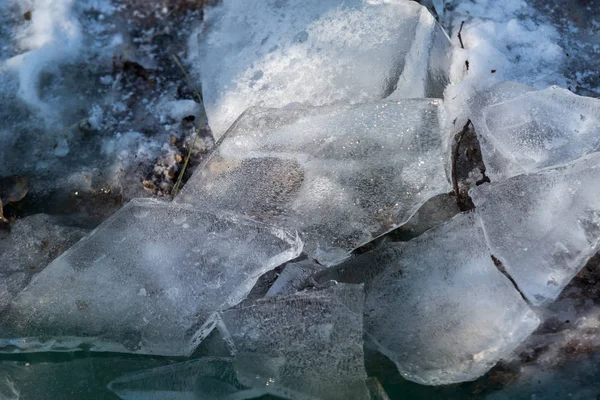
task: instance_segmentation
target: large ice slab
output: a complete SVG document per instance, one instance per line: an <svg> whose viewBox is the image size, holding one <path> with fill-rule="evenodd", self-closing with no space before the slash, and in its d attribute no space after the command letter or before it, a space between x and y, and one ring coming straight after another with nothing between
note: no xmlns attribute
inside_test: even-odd
<svg viewBox="0 0 600 400"><path fill-rule="evenodd" d="M565 89L553 87L537 91L522 85L504 82L497 85L473 98L469 104L470 116L478 134L482 139L481 146L487 174L493 180L539 171L544 168L563 165L600 149L600 100L576 95Z"/></svg>
<svg viewBox="0 0 600 400"><path fill-rule="evenodd" d="M266 389L269 393L291 399L368 399L368 391L365 385L366 374L363 357L363 289L361 285L340 285L321 291L306 291L293 295L259 299L252 304L222 312L220 326L226 338L231 341L235 356L238 381L254 389Z"/></svg>
<svg viewBox="0 0 600 400"><path fill-rule="evenodd" d="M241 213L252 218L302 232L307 253L325 263L343 258L349 251L403 224L431 197L452 190L446 174L448 143L442 129L443 108L439 99L412 99L395 102L378 102L359 105L288 109L251 108L238 120L207 164L197 170L177 200L215 209Z"/></svg>
<svg viewBox="0 0 600 400"><path fill-rule="evenodd" d="M240 384L236 377L234 366L232 360L228 358L216 358L208 357L143 371L117 378L107 386L123 400L208 400L253 398L258 397L261 393L254 391L245 391L246 387ZM242 392L247 393L245 397Z"/></svg>
<svg viewBox="0 0 600 400"><path fill-rule="evenodd" d="M211 313L237 304L247 295L261 274L297 256L301 251L301 244L297 238L277 228L241 218L217 216L188 207L151 200L139 200L131 202L38 274L9 307L0 322L0 352L31 351L91 350L166 355L189 355L198 343L212 328L210 321L203 325Z"/></svg>
<svg viewBox="0 0 600 400"><path fill-rule="evenodd" d="M479 186L471 191L471 196L481 218L492 253L503 263L504 267L530 301L539 305L555 299L591 256L600 250L600 154L596 153L563 167L547 170L534 174L516 176L506 181Z"/></svg>
<svg viewBox="0 0 600 400"><path fill-rule="evenodd" d="M426 8L414 2L402 0L380 1L356 0L248 0L244 1L224 0L220 5L206 9L204 26L190 41L191 60L198 68L208 120L215 137L219 139L245 109L254 106L281 108L291 103L318 106L337 103L360 103L383 99L394 93L394 98L441 97L448 78L451 45L449 39Z"/></svg>
<svg viewBox="0 0 600 400"><path fill-rule="evenodd" d="M480 224L472 214L461 214L444 224L411 241L389 246L395 249L396 257L389 257L395 253L387 250L387 257L379 257L380 262L387 258L387 268L373 279L367 287L365 306L365 330L381 352L391 359L405 378L426 385L448 384L476 379L490 369L495 363L508 354L539 325L539 320L509 280L493 264ZM368 252L363 258L373 257Z"/></svg>

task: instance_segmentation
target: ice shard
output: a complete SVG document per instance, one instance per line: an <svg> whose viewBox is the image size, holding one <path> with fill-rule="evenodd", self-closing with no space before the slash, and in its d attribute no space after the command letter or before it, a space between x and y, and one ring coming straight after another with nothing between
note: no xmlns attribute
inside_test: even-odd
<svg viewBox="0 0 600 400"><path fill-rule="evenodd" d="M226 400L258 397L260 393L249 391L254 395L240 396L247 389L238 382L232 360L227 358L216 358L208 357L143 371L117 378L107 386L123 400Z"/></svg>
<svg viewBox="0 0 600 400"><path fill-rule="evenodd" d="M563 167L545 170L536 174L520 175L504 181L480 186L471 190L471 196L481 219L491 251L500 261L522 291L533 304L540 305L555 299L591 256L600 250L600 154L595 153Z"/></svg>
<svg viewBox="0 0 600 400"><path fill-rule="evenodd" d="M379 102L357 105L286 109L251 108L237 121L209 161L196 171L178 198L179 202L236 213L302 233L306 252L323 263L332 263L345 257L350 251L403 224L431 197L452 190L445 171L448 164L448 141L442 130L443 108L440 99L412 99L393 102Z"/></svg>
<svg viewBox="0 0 600 400"><path fill-rule="evenodd" d="M274 227L241 218L214 215L190 207L139 198L131 202L39 273L11 304L0 320L0 352L64 351L81 350L123 352L163 355L189 355L212 328L210 314L232 306L244 299L261 274L299 255L302 246L297 237Z"/></svg>
<svg viewBox="0 0 600 400"><path fill-rule="evenodd" d="M254 303L222 312L220 325L226 339L231 341L235 356L235 364L239 381L243 384L255 389L263 389L272 394L292 399L368 399L368 391L365 384L366 376L363 357L363 289L361 285L345 285L341 284L321 291L306 291L288 296L270 297L258 300Z"/></svg>
<svg viewBox="0 0 600 400"><path fill-rule="evenodd" d="M306 260L295 263L290 263L286 265L281 273L265 295L270 297L274 296L291 295L303 289L308 278L319 271L323 270L324 267L309 260Z"/></svg>
<svg viewBox="0 0 600 400"><path fill-rule="evenodd" d="M381 352L392 360L406 379L426 385L441 385L473 380L484 374L502 358L506 356L539 325L539 320L507 277L502 274L493 263L478 220L471 214L461 214L444 224L409 242L391 245L395 249L396 257L389 257L395 253L387 250L387 257L380 257L379 262L388 258L387 267L368 284L365 305L365 330ZM367 259L374 255L367 253L361 257Z"/></svg>
<svg viewBox="0 0 600 400"><path fill-rule="evenodd" d="M539 171L544 168L561 166L600 149L600 100L576 95L565 89L553 87L538 91L519 84L503 82L480 94L470 101L470 115L477 133L482 139L481 147L487 174L493 180Z"/></svg>
<svg viewBox="0 0 600 400"><path fill-rule="evenodd" d="M394 98L441 97L448 80L451 49L451 42L427 9L414 2L401 0L385 1L347 0L248 0L244 1L224 0L218 6L206 8L204 25L190 41L191 56L190 61L197 65L209 124L218 139L247 108L254 106L280 108L292 103L315 106L344 103L361 103L383 99L393 94Z"/></svg>

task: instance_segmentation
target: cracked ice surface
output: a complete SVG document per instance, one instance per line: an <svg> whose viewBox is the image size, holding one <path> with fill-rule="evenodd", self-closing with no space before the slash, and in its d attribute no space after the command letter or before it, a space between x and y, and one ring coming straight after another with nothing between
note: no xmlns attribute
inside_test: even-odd
<svg viewBox="0 0 600 400"><path fill-rule="evenodd" d="M210 313L238 304L248 294L260 275L300 254L302 246L298 239L277 228L243 219L222 217L185 207L152 200L134 200L38 274L13 302L2 317L0 331L0 352L10 352L91 350L164 355L189 355L195 347L211 330Z"/></svg>
<svg viewBox="0 0 600 400"><path fill-rule="evenodd" d="M258 300L250 304L221 313L221 328L225 338L231 342L236 355L235 364L239 381L245 385L257 389L264 389L270 393L292 399L365 399L369 396L365 385L366 373L364 367L363 342L363 289L361 285L350 285L340 284L321 291L305 291L294 295L270 297Z"/></svg>
<svg viewBox="0 0 600 400"><path fill-rule="evenodd" d="M249 107L255 106L279 108L291 103L316 106L338 103L358 103L383 99L393 94L392 98L441 97L448 78L451 45L447 36L427 9L414 2L399 0L370 1L364 0L248 0L244 1L224 0L221 5L206 9L204 28L191 37L190 44L191 54L190 61L198 67L206 110L210 126L216 138L221 137L239 115Z"/></svg>
<svg viewBox="0 0 600 400"><path fill-rule="evenodd" d="M553 87L538 91L515 83L503 82L478 95L469 102L471 117L477 133L482 139L481 146L487 174L493 180L505 178L525 173L535 172L548 167L560 166L596 151L600 148L600 100L576 95L565 89Z"/></svg>
<svg viewBox="0 0 600 400"><path fill-rule="evenodd" d="M472 214L461 214L447 223L405 243L388 246L379 260L387 260L386 269L368 284L365 305L365 330L381 351L391 359L405 378L425 385L441 385L473 380L484 374L502 358L510 354L539 324L538 318L511 283L493 264L480 224ZM373 254L366 253L362 258L369 259Z"/></svg>
<svg viewBox="0 0 600 400"><path fill-rule="evenodd" d="M538 306L553 301L585 264L600 248L600 154L595 153L566 166L537 173L517 176L505 181L480 186L471 190L471 197L482 220L487 239L493 254L503 262L504 267L530 301Z"/></svg>
<svg viewBox="0 0 600 400"><path fill-rule="evenodd" d="M197 170L177 200L212 209L244 214L248 217L302 232L306 253L325 263L335 262L345 257L349 251L403 224L431 197L452 190L446 175L448 144L442 129L443 110L440 99L413 99L394 102L380 102L350 106L334 106L300 109L250 109L238 120L207 164Z"/></svg>

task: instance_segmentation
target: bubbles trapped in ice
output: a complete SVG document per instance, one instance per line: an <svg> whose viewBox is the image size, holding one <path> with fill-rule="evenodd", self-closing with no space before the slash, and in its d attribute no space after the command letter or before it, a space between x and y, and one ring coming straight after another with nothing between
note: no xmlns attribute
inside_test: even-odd
<svg viewBox="0 0 600 400"><path fill-rule="evenodd" d="M412 99L395 102L380 102L349 106L336 106L280 110L256 108L248 111L237 121L210 160L196 171L177 200L213 209L236 213L302 233L306 252L324 264L334 263L346 257L349 251L404 223L431 197L452 190L446 175L448 148L447 139L440 126L443 113L441 100Z"/></svg>

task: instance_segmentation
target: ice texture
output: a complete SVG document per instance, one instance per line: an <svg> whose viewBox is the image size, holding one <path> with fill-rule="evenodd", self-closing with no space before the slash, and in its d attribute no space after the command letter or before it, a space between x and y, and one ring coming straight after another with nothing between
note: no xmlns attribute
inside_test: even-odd
<svg viewBox="0 0 600 400"><path fill-rule="evenodd" d="M209 123L215 137L219 138L246 109L253 106L280 108L293 103L316 106L338 103L360 103L383 99L394 93L394 98L436 97L441 99L447 81L451 46L449 39L426 8L412 2L402 0L380 1L356 0L248 0L244 1L224 0L220 5L206 9L204 25L190 40L191 62L197 65Z"/></svg>
<svg viewBox="0 0 600 400"><path fill-rule="evenodd" d="M226 339L231 341L234 352L237 376L241 383L255 389L264 389L272 394L291 399L367 399L369 394L365 385L366 374L363 357L363 311L364 297L362 285L346 285L340 284L322 291L305 291L294 295L271 297L258 300L252 304L222 312L220 325Z"/></svg>
<svg viewBox="0 0 600 400"><path fill-rule="evenodd" d="M600 154L595 153L566 166L545 170L536 174L520 175L504 181L480 186L471 190L471 196L481 219L492 254L499 259L521 290L533 304L540 305L555 299L591 256L600 250Z"/></svg>
<svg viewBox="0 0 600 400"><path fill-rule="evenodd" d="M268 296L274 296L291 295L303 289L308 278L319 271L323 270L324 267L309 260L305 260L295 263L290 263L286 265L281 273L265 295Z"/></svg>
<svg viewBox="0 0 600 400"><path fill-rule="evenodd" d="M471 214L460 214L450 221L406 243L390 245L387 251L388 257L379 257L379 263L388 259L386 268L368 284L365 305L365 330L381 352L392 360L406 379L426 385L441 385L473 380L487 372L497 361L506 356L539 325L539 320L510 281L494 265L477 218ZM374 256L368 253L361 257L368 258Z"/></svg>
<svg viewBox="0 0 600 400"><path fill-rule="evenodd" d="M237 121L211 158L187 183L178 201L236 213L302 233L306 253L324 263L331 263L345 257L349 251L403 224L431 197L452 190L446 174L448 142L440 126L443 115L442 101L433 99L412 99L395 102L379 102L357 105L286 109L251 108Z"/></svg>
<svg viewBox="0 0 600 400"><path fill-rule="evenodd" d="M109 388L123 400L207 400L232 399L232 395L237 394L235 399L250 398L256 396L239 396L245 387L238 382L232 360L227 358L218 358L208 357L143 371L118 378L109 384ZM256 395L260 393L252 393Z"/></svg>
<svg viewBox="0 0 600 400"><path fill-rule="evenodd" d="M553 87L538 91L513 83L501 83L472 99L469 104L472 121L479 136L483 138L481 145L487 174L493 180L539 171L544 168L563 165L600 149L600 100L576 95L565 89Z"/></svg>
<svg viewBox="0 0 600 400"><path fill-rule="evenodd" d="M2 317L0 325L0 352L18 352L76 350L107 351L165 355L189 355L195 347L211 330L210 313L238 304L250 291L261 274L299 255L302 246L297 238L277 228L247 220L214 215L188 207L151 200L138 199L131 202L38 274L13 302Z"/></svg>
<svg viewBox="0 0 600 400"><path fill-rule="evenodd" d="M44 214L38 214L19 219L12 223L9 237L0 241L0 311L9 304L26 286L32 277L41 271L54 259L87 234L88 230L63 225L58 218Z"/></svg>

